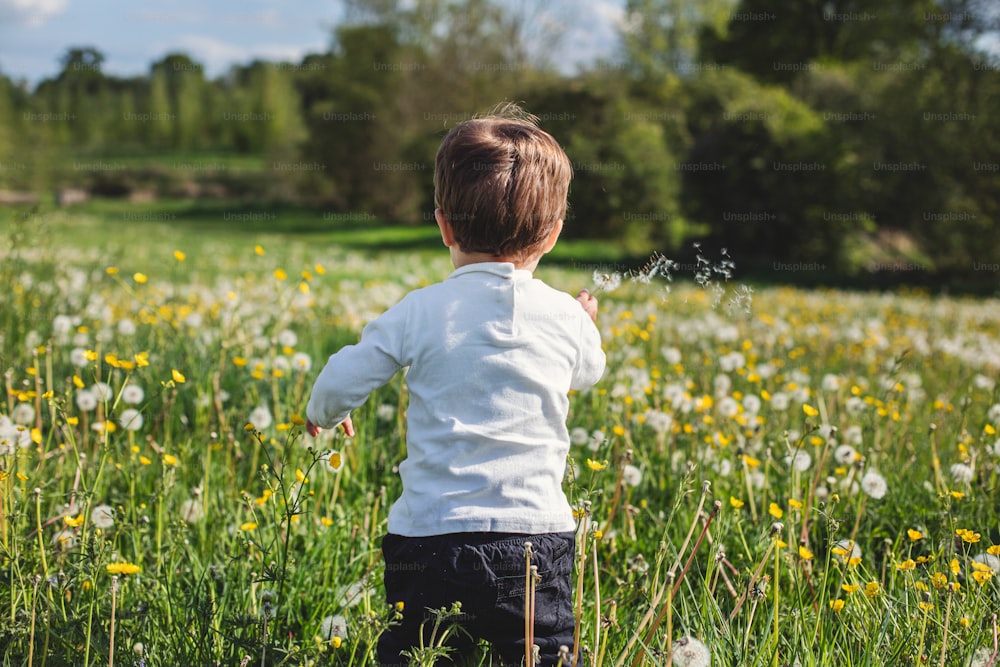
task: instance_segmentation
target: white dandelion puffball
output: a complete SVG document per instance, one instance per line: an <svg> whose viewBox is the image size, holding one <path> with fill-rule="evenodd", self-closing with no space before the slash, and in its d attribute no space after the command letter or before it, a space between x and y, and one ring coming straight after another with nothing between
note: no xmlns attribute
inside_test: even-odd
<svg viewBox="0 0 1000 667"><path fill-rule="evenodd" d="M628 485L634 487L638 486L641 482L642 478L642 473L639 468L630 464L624 465L623 474L623 481Z"/></svg>
<svg viewBox="0 0 1000 667"><path fill-rule="evenodd" d="M591 433L589 442L588 443L588 449L592 451L597 451L605 441L606 437L604 431L600 430L596 430Z"/></svg>
<svg viewBox="0 0 1000 667"><path fill-rule="evenodd" d="M390 404L380 404L376 410L376 418L380 421L387 422L391 422L395 420L397 415L397 407Z"/></svg>
<svg viewBox="0 0 1000 667"><path fill-rule="evenodd" d="M973 562L977 562L987 566L995 573L1000 573L1000 557L984 552L973 557Z"/></svg>
<svg viewBox="0 0 1000 667"><path fill-rule="evenodd" d="M968 667L988 667L993 664L993 652L991 648L979 648L968 661Z"/></svg>
<svg viewBox="0 0 1000 667"><path fill-rule="evenodd" d="M73 365L80 368L87 366L89 361L86 357L86 348L78 347L71 350L70 356L70 360Z"/></svg>
<svg viewBox="0 0 1000 667"><path fill-rule="evenodd" d="M839 540L833 545L834 555L841 560L854 559L860 559L862 555L861 549L853 540Z"/></svg>
<svg viewBox="0 0 1000 667"><path fill-rule="evenodd" d="M117 326L118 333L124 336L130 336L135 334L137 330L136 324L131 319L123 318L118 321Z"/></svg>
<svg viewBox="0 0 1000 667"><path fill-rule="evenodd" d="M682 355L679 349L675 347L666 347L661 350L665 362L672 365L680 363L682 359Z"/></svg>
<svg viewBox="0 0 1000 667"><path fill-rule="evenodd" d="M29 425L35 420L35 408L29 403L23 402L16 405L11 412L10 419L16 424L25 425Z"/></svg>
<svg viewBox="0 0 1000 667"><path fill-rule="evenodd" d="M312 364L312 359L307 353L301 352L297 352L291 356L291 365L294 370L304 372L311 370Z"/></svg>
<svg viewBox="0 0 1000 667"><path fill-rule="evenodd" d="M972 481L974 477L974 469L970 466L964 463L956 463L950 466L950 472L955 481L959 483L968 483Z"/></svg>
<svg viewBox="0 0 1000 667"><path fill-rule="evenodd" d="M771 396L771 400L770 402L772 409L779 411L783 411L788 408L790 401L788 395L782 392L776 392Z"/></svg>
<svg viewBox="0 0 1000 667"><path fill-rule="evenodd" d="M125 404L134 405L141 403L144 398L144 391L141 386L129 383L122 390L121 399Z"/></svg>
<svg viewBox="0 0 1000 667"><path fill-rule="evenodd" d="M181 519L188 523L196 523L201 519L204 513L201 502L199 500L192 498L188 498L181 504L180 513Z"/></svg>
<svg viewBox="0 0 1000 667"><path fill-rule="evenodd" d="M137 431L142 428L144 421L142 414L138 410L131 408L123 410L119 417L119 423L121 427L128 431Z"/></svg>
<svg viewBox="0 0 1000 667"><path fill-rule="evenodd" d="M255 428L262 430L268 428L273 422L273 418L270 411L267 406L257 406L251 413L248 420Z"/></svg>
<svg viewBox="0 0 1000 667"><path fill-rule="evenodd" d="M589 441L590 436L587 430L581 427L574 427L569 434L571 444L576 445L583 445Z"/></svg>
<svg viewBox="0 0 1000 667"><path fill-rule="evenodd" d="M694 637L686 636L674 641L671 652L672 664L678 667L708 667L711 663L711 655L706 645Z"/></svg>
<svg viewBox="0 0 1000 667"><path fill-rule="evenodd" d="M347 637L347 623L345 617L341 615L331 615L323 618L320 628L320 634L325 640L329 640L335 637L339 637L343 639Z"/></svg>
<svg viewBox="0 0 1000 667"><path fill-rule="evenodd" d="M834 458L837 463L844 466L853 464L857 458L857 452L851 445L843 444L837 447L834 451Z"/></svg>
<svg viewBox="0 0 1000 667"><path fill-rule="evenodd" d="M799 472L803 472L809 469L812 462L811 455L804 450L798 449L791 454L785 457L785 462L791 468Z"/></svg>
<svg viewBox="0 0 1000 667"><path fill-rule="evenodd" d="M663 434L670 430L673 424L673 419L670 414L660 411L651 409L646 411L645 415L646 419L646 424L658 434Z"/></svg>
<svg viewBox="0 0 1000 667"><path fill-rule="evenodd" d="M844 440L851 445L858 446L862 444L863 440L863 432L861 426L857 425L851 425L844 431L843 436Z"/></svg>
<svg viewBox="0 0 1000 667"><path fill-rule="evenodd" d="M73 531L67 529L63 529L54 534L52 538L52 544L64 551L70 550L76 545L77 541L76 536Z"/></svg>
<svg viewBox="0 0 1000 667"><path fill-rule="evenodd" d="M735 399L730 396L725 396L718 402L718 411L720 415L725 418L731 418L736 416L739 411L739 405Z"/></svg>
<svg viewBox="0 0 1000 667"><path fill-rule="evenodd" d="M888 490L886 481L882 475L873 470L869 470L861 479L861 489L870 497L877 500L883 498Z"/></svg>
<svg viewBox="0 0 1000 667"><path fill-rule="evenodd" d="M95 527L104 530L114 527L114 509L110 506L106 504L101 504L94 507L90 516L91 521Z"/></svg>
<svg viewBox="0 0 1000 667"><path fill-rule="evenodd" d="M82 411L87 412L95 410L98 404L98 398L93 392L87 389L82 389L77 392L75 401L78 408Z"/></svg>
<svg viewBox="0 0 1000 667"><path fill-rule="evenodd" d="M295 347L298 341L297 335L292 331L287 329L280 332L277 337L277 342L284 347L291 348Z"/></svg>
<svg viewBox="0 0 1000 667"><path fill-rule="evenodd" d="M842 381L840 377L834 374L825 374L821 381L821 387L824 392L835 392L840 388Z"/></svg>
<svg viewBox="0 0 1000 667"><path fill-rule="evenodd" d="M114 392L110 385L104 382L96 382L91 388L91 392L94 394L98 401L107 402L112 400L114 396Z"/></svg>
<svg viewBox="0 0 1000 667"><path fill-rule="evenodd" d="M746 394L742 400L742 404L746 412L752 415L756 415L760 410L762 403L760 397L755 394Z"/></svg>

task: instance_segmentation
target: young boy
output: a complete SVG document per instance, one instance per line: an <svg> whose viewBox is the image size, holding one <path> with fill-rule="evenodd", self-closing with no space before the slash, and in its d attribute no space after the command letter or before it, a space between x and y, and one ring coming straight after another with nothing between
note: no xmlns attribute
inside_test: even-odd
<svg viewBox="0 0 1000 667"><path fill-rule="evenodd" d="M531 277L542 255L552 249L562 229L572 167L558 142L512 105L496 114L463 122L447 133L437 153L434 178L437 225L456 269L445 281L413 292L365 327L359 344L345 347L331 357L315 383L307 408L309 434L340 425L353 436L349 412L403 368L408 367L407 458L398 466L404 490L390 511L383 545L387 603L403 602L402 622L382 634L377 651L381 665L406 665L401 652L415 647L428 612L461 601L460 631L452 634L453 658L458 661L474 653L474 638L487 639L506 664L522 664L525 656L525 542L531 542L532 564L538 567L533 637L544 665L556 665L561 644L572 648L574 626L571 585L575 521L561 486L569 447L567 427L568 390L588 388L599 380L606 366L596 321L597 300L584 290L575 299ZM425 637L434 622L425 622Z"/></svg>

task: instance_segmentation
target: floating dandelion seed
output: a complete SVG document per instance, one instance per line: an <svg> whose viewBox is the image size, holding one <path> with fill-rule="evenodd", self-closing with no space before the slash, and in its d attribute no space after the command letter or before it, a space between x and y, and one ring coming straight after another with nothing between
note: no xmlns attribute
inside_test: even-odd
<svg viewBox="0 0 1000 667"><path fill-rule="evenodd" d="M711 655L706 645L694 637L686 636L674 641L671 652L672 664L678 667L708 667L711 663Z"/></svg>

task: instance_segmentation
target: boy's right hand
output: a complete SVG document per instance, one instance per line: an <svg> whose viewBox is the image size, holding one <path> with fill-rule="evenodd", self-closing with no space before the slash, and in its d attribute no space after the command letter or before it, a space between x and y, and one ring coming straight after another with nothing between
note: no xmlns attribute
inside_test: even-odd
<svg viewBox="0 0 1000 667"><path fill-rule="evenodd" d="M596 323L598 308L598 301L595 297L591 295L587 289L583 289L578 294L576 298L580 303L584 310L591 318Z"/></svg>

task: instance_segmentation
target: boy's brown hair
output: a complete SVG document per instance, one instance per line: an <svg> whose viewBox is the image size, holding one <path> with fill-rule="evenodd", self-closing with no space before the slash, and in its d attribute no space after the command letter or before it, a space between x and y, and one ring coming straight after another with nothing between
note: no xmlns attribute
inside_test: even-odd
<svg viewBox="0 0 1000 667"><path fill-rule="evenodd" d="M434 179L435 203L448 219L460 250L518 259L531 255L547 240L558 221L564 219L572 170L568 157L553 137L538 127L537 119L512 103L497 108L487 116L467 120L453 127L443 139L436 156Z"/></svg>

